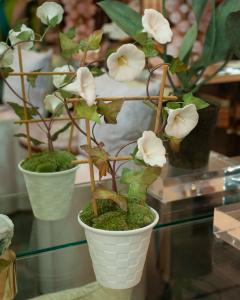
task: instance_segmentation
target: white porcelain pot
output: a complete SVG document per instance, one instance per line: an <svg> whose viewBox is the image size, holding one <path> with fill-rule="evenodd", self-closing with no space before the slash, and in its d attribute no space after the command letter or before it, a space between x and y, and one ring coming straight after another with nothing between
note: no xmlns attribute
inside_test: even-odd
<svg viewBox="0 0 240 300"><path fill-rule="evenodd" d="M28 171L22 168L20 162L18 166L19 170L23 173L30 201L35 217L41 220L58 220L64 218L68 215L71 206L74 187L75 177L78 166L68 170L59 172L45 173L41 173Z"/></svg>
<svg viewBox="0 0 240 300"><path fill-rule="evenodd" d="M81 221L79 213L78 220L81 226L85 229L85 233L89 248L90 255L92 260L94 270L97 280L102 286L113 289L125 289L130 288L136 285L140 282L146 258L148 248L153 227L157 224L159 217L157 212L151 208L155 215L155 219L152 223L145 227L137 229L125 231L110 231L92 228Z"/></svg>

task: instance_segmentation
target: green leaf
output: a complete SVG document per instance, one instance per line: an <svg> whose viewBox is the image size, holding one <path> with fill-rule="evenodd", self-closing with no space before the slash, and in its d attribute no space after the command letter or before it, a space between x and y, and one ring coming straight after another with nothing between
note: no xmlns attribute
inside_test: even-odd
<svg viewBox="0 0 240 300"><path fill-rule="evenodd" d="M30 139L33 145L38 146L42 144L44 144L44 142L42 142L32 137L30 137ZM14 137L16 137L21 138L19 137L27 138L27 135L23 133L18 133L20 134L15 134Z"/></svg>
<svg viewBox="0 0 240 300"><path fill-rule="evenodd" d="M240 29L239 31L240 25L240 11L230 13L227 19L226 28L228 38L230 42L231 48L232 48L235 55L239 58L240 58Z"/></svg>
<svg viewBox="0 0 240 300"><path fill-rule="evenodd" d="M190 52L191 52L194 42L196 41L198 30L197 22L194 22L192 26L189 29L185 35L183 39L182 45L179 51L179 57L181 61L186 62Z"/></svg>
<svg viewBox="0 0 240 300"><path fill-rule="evenodd" d="M32 32L28 31L24 31L20 32L17 36L17 38L23 41L27 41L31 39L32 35Z"/></svg>
<svg viewBox="0 0 240 300"><path fill-rule="evenodd" d="M175 102L169 101L168 103L167 101L166 107L170 109L176 109L181 108L181 104L179 102Z"/></svg>
<svg viewBox="0 0 240 300"><path fill-rule="evenodd" d="M102 148L96 147L91 147L87 145L85 145L81 146L81 150L82 149L90 155L92 160L94 164L98 169L100 178L107 175L107 173L109 170L109 166L108 162L109 156L107 152Z"/></svg>
<svg viewBox="0 0 240 300"><path fill-rule="evenodd" d="M27 75L27 80L33 88L36 86L36 80L38 76L39 75L30 74L32 75ZM40 69L37 69L31 72L39 72L41 71L41 67Z"/></svg>
<svg viewBox="0 0 240 300"><path fill-rule="evenodd" d="M177 57L178 58L174 58L171 60L170 67L169 69L172 74L183 72L187 70L187 65L185 64Z"/></svg>
<svg viewBox="0 0 240 300"><path fill-rule="evenodd" d="M209 0L192 0L192 8L196 17L197 21L199 22L200 19L203 13L205 7L208 1Z"/></svg>
<svg viewBox="0 0 240 300"><path fill-rule="evenodd" d="M1 76L4 76L2 77L6 78L10 75L8 74L14 71L11 67L2 67L1 69L0 67L0 72Z"/></svg>
<svg viewBox="0 0 240 300"><path fill-rule="evenodd" d="M52 141L56 141L57 140L59 135L64 132L70 127L72 123L70 122L66 124L62 127L62 128L56 131L52 136Z"/></svg>
<svg viewBox="0 0 240 300"><path fill-rule="evenodd" d="M71 27L71 29L70 27L66 33L67 36L71 39L73 39L75 36L76 32L76 28L75 27Z"/></svg>
<svg viewBox="0 0 240 300"><path fill-rule="evenodd" d="M55 27L58 23L58 16L53 17L52 19L48 20L48 25L51 27Z"/></svg>
<svg viewBox="0 0 240 300"><path fill-rule="evenodd" d="M128 198L131 199L136 199L140 201L141 202L145 202L146 198L146 193L147 189L159 176L161 172L161 168L155 167L146 167L141 170L137 171L129 170L131 169L124 168L121 175L120 182L128 185Z"/></svg>
<svg viewBox="0 0 240 300"><path fill-rule="evenodd" d="M97 107L96 105L90 106L87 105L86 101L82 100L78 102L77 107L77 116L80 118L89 120L93 121L97 123L100 123L100 117L97 111Z"/></svg>
<svg viewBox="0 0 240 300"><path fill-rule="evenodd" d="M90 66L89 69L94 77L97 77L103 75L105 73L102 68L101 68L94 66Z"/></svg>
<svg viewBox="0 0 240 300"><path fill-rule="evenodd" d="M121 109L124 102L123 100L115 100L108 103L106 103L103 101L99 101L97 105L97 109L98 113L104 116L104 119L107 124L116 124L117 122L117 116Z"/></svg>
<svg viewBox="0 0 240 300"><path fill-rule="evenodd" d="M103 187L100 187L95 190L95 195L96 199L103 200L110 200L116 203L122 210L127 211L127 199L123 196L111 190L109 190Z"/></svg>
<svg viewBox="0 0 240 300"><path fill-rule="evenodd" d="M11 107L19 118L23 120L25 119L24 111L24 107L16 103L12 102L7 102ZM37 109L38 109L37 107L33 108L31 107L27 107L27 117L28 119L32 119L34 118L32 117L37 115Z"/></svg>
<svg viewBox="0 0 240 300"><path fill-rule="evenodd" d="M184 95L183 96L184 106L188 105L189 104L194 104L196 106L197 110L203 109L209 106L209 104L203 100L197 97L193 96L192 92L188 93Z"/></svg>
<svg viewBox="0 0 240 300"><path fill-rule="evenodd" d="M158 51L155 49L153 41L150 39L143 45L142 50L147 58L150 57L155 57L159 55Z"/></svg>
<svg viewBox="0 0 240 300"><path fill-rule="evenodd" d="M98 30L94 32L85 40L81 40L80 43L80 48L82 51L95 50L96 50L100 48L100 44L102 39L102 31Z"/></svg>
<svg viewBox="0 0 240 300"><path fill-rule="evenodd" d="M79 49L80 49L79 44L75 42L71 39L70 39L66 33L60 33L59 37L60 39L60 44L62 51L62 55L66 58L71 58L74 54L78 53Z"/></svg>
<svg viewBox="0 0 240 300"><path fill-rule="evenodd" d="M139 33L143 31L142 20L142 18L140 14L135 11L127 5L122 3L118 1L109 0L105 0L98 3L99 6L103 9L110 19L114 22L126 33L133 38L135 38Z"/></svg>

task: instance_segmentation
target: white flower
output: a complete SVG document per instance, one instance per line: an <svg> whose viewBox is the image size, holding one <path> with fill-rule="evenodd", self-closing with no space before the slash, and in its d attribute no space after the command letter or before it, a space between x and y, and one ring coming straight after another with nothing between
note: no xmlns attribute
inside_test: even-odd
<svg viewBox="0 0 240 300"><path fill-rule="evenodd" d="M96 96L96 92L95 81L93 76L89 69L86 67L80 67L77 71L76 79L71 83L64 87L63 88L64 91L67 91L81 97L87 102L88 106L91 106L95 104Z"/></svg>
<svg viewBox="0 0 240 300"><path fill-rule="evenodd" d="M157 137L155 133L151 131L144 131L142 137L138 139L137 143L138 147L138 151L136 155L136 158L143 160L145 163L151 166L156 166L163 167L163 166L166 162L166 156L165 158L166 151L164 147L161 139Z"/></svg>
<svg viewBox="0 0 240 300"><path fill-rule="evenodd" d="M118 81L128 81L133 80L141 73L145 66L145 56L144 52L138 49L135 45L131 44L125 44L118 48L118 50L110 55L107 60L107 64L109 71L109 75L114 79Z"/></svg>
<svg viewBox="0 0 240 300"><path fill-rule="evenodd" d="M37 10L36 14L39 19L40 17L40 19L42 23L53 27L58 24L62 21L63 17L64 10L63 10L62 6L55 2L44 2L42 5L37 8Z"/></svg>
<svg viewBox="0 0 240 300"><path fill-rule="evenodd" d="M60 88L62 85L66 84L66 82L69 77L71 78L71 76L67 75L53 75L53 83L56 88ZM57 67L52 71L55 72L73 72L75 71L73 67L74 66L68 65L63 65L65 66Z"/></svg>
<svg viewBox="0 0 240 300"><path fill-rule="evenodd" d="M61 115L62 114L63 104L63 100L60 94L61 93L56 92L56 96L55 94L46 95L44 101L43 100L45 109L53 114L57 115Z"/></svg>
<svg viewBox="0 0 240 300"><path fill-rule="evenodd" d="M14 225L10 218L8 216L1 214L0 215L0 256L3 254L6 249L10 246L12 237L13 237Z"/></svg>
<svg viewBox="0 0 240 300"><path fill-rule="evenodd" d="M13 62L13 51L6 43L2 42L0 42L0 67L6 67L10 66Z"/></svg>
<svg viewBox="0 0 240 300"><path fill-rule="evenodd" d="M33 30L25 25L26 24L22 24L19 31L16 31L13 29L9 31L9 39L11 43L12 47L13 46L17 43L25 41L27 41L18 45L20 45L22 49L28 50L32 48L34 43L32 42L28 42L31 40L33 41L35 39L35 35Z"/></svg>
<svg viewBox="0 0 240 300"><path fill-rule="evenodd" d="M152 36L157 42L161 44L165 44L171 41L172 39L172 31L169 24L168 20L159 12L153 9L145 9L144 14L142 18L142 24L146 32Z"/></svg>
<svg viewBox="0 0 240 300"><path fill-rule="evenodd" d="M167 124L165 128L165 131L168 136L173 137L177 139L182 139L190 133L196 126L198 122L199 116L195 105L194 104L190 104L182 108L174 109L169 109L168 112Z"/></svg>

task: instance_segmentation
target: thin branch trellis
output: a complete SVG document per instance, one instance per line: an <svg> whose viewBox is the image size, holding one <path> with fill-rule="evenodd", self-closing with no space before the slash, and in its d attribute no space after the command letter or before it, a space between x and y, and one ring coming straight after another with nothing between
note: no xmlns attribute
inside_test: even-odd
<svg viewBox="0 0 240 300"><path fill-rule="evenodd" d="M28 157L32 156L31 140L30 133L30 128L31 124L36 123L49 122L52 120L50 118L38 119L29 119L29 115L27 111L27 98L25 90L24 77L27 76L42 76L65 75L74 75L74 72L24 72L23 67L23 62L22 58L21 47L18 47L18 51L19 67L20 72L13 72L8 75L11 76L19 76L21 80L21 86L24 109L24 120L16 121L15 124L24 124L26 128L27 147L28 151ZM168 70L168 65L163 63L162 67L163 71L161 80L160 85L160 91L158 96L139 96L133 97L135 96L127 97L129 96L115 97L100 97L96 98L96 101L115 101L119 100L130 101L157 101L156 117L155 118L154 131L157 135L161 127L161 115L162 105L164 101L168 101L177 100L177 96L164 96L164 88L165 88ZM93 195L93 210L95 215L97 215L97 207L95 195L95 186L94 169L94 165L90 154L88 154L88 159L76 160L72 162L74 165L81 164L89 164L91 191ZM92 147L91 142L91 134L90 121L85 118L87 146ZM127 161L133 158L130 156L119 156L117 157L109 157L108 160L111 161ZM52 121L70 121L70 116L66 117L54 117ZM72 141L73 133L73 128L72 126L70 132L68 150L71 150ZM83 98L73 98L66 100L70 103L77 104ZM75 120L81 119L75 115L75 108L72 117Z"/></svg>

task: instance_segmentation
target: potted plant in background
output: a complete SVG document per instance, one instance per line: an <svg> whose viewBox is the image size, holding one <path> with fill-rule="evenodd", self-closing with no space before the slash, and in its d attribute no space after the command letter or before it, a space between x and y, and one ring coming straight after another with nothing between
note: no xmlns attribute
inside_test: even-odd
<svg viewBox="0 0 240 300"><path fill-rule="evenodd" d="M236 40L239 34L232 34L236 31L238 19L240 12L240 5L239 1L224 1L218 5L215 1L211 1L211 19L209 23L202 52L200 56L197 60L193 60L191 56L192 49L198 35L199 22L206 6L208 1L204 1L192 0L192 8L196 17L195 21L186 33L177 58L167 54L167 44L171 42L173 35L168 21L165 17L165 1L163 1L163 15L158 11L151 9L146 9L143 16L133 10L128 6L117 1L113 1L105 0L98 3L110 18L140 46L148 58L157 56L161 57L164 62L169 64L171 73L177 77L177 83L169 77L169 82L175 95L178 95L179 99L177 103L167 103L165 107L166 117L169 111L181 108L188 104L195 104L198 110L199 118L198 124L187 137L183 139L177 136L171 136L167 146L169 157L169 163L178 169L183 170L200 169L207 166L210 150L210 146L216 124L218 113L218 106L207 99L202 99L197 96L199 89L219 72L235 54L239 55L238 43ZM205 71L207 67L219 62L223 63L210 75L205 76ZM150 70L150 75L156 70L157 66Z"/></svg>

